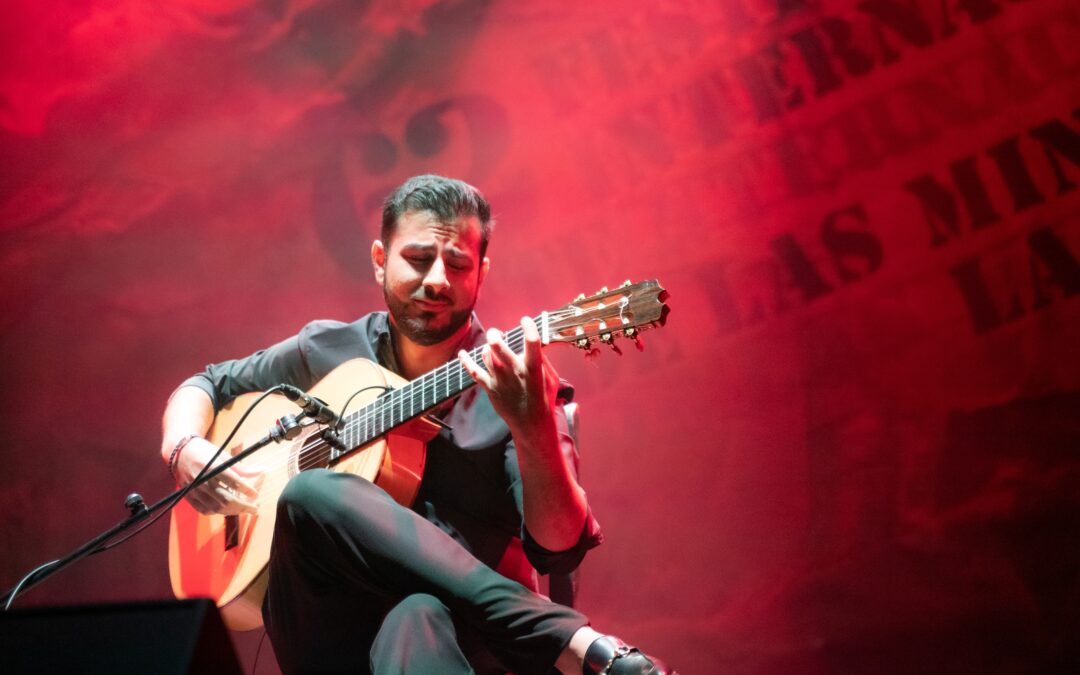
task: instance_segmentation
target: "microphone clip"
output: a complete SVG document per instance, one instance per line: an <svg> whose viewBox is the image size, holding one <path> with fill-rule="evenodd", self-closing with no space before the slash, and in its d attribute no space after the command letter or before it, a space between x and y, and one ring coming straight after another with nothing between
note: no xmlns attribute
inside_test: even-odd
<svg viewBox="0 0 1080 675"><path fill-rule="evenodd" d="M316 397L311 396L297 387L283 383L279 388L285 396L299 406L307 417L319 423L335 428L339 427L341 423L341 417L332 410L328 404Z"/></svg>

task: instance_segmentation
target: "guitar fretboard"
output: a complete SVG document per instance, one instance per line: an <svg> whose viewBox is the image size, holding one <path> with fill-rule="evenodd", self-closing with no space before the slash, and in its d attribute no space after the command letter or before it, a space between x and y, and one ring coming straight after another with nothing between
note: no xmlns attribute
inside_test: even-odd
<svg viewBox="0 0 1080 675"><path fill-rule="evenodd" d="M456 396L476 384L459 361L455 358L397 389L390 390L359 410L346 416L338 435L345 449L331 451L330 461L333 461L383 435L390 430ZM524 346L524 334L520 326L507 332L504 339L509 347L517 354L522 353ZM468 352L477 364L484 368L481 356L483 345ZM539 324L542 317L538 317L534 320Z"/></svg>

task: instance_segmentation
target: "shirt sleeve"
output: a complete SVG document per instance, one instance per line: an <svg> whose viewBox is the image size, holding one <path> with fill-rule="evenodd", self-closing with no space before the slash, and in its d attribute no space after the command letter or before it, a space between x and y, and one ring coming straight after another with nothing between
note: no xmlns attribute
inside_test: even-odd
<svg viewBox="0 0 1080 675"><path fill-rule="evenodd" d="M284 382L306 389L313 384L311 374L301 348L301 333L244 358L229 360L209 365L202 371L186 379L179 387L194 386L206 392L211 399L216 412L236 397L245 393L264 391Z"/></svg>
<svg viewBox="0 0 1080 675"><path fill-rule="evenodd" d="M576 544L564 551L551 551L538 544L528 531L522 518L521 537L525 554L529 561L540 574L567 573L577 568L588 551L602 543L603 537L600 526L589 507L582 531ZM560 447L575 478L578 478L579 456L576 440L577 404L565 402L557 408L557 419ZM510 452L516 459L516 450L511 447ZM518 488L515 492L520 492L520 482Z"/></svg>

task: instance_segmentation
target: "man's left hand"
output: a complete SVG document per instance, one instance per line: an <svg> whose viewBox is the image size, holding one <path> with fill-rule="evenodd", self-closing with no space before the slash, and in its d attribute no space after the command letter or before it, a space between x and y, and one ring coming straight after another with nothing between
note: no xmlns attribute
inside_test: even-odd
<svg viewBox="0 0 1080 675"><path fill-rule="evenodd" d="M508 425L514 435L528 434L539 425L551 424L559 383L558 374L543 353L537 326L531 318L525 317L520 321L524 337L524 353L519 356L512 351L498 330L488 329L487 342L481 353L485 368L481 368L463 349L457 355L463 366L470 375L487 393L496 411Z"/></svg>

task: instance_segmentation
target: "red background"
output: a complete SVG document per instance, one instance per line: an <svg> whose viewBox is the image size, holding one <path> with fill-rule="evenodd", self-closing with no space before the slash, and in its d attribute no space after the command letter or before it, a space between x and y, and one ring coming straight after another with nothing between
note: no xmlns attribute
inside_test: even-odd
<svg viewBox="0 0 1080 675"><path fill-rule="evenodd" d="M207 362L244 354L291 334L312 317L348 320L382 306L367 255L382 195L410 174L434 172L461 177L486 191L498 221L480 315L499 327L624 279L658 278L672 292L668 327L646 336L646 351L586 363L572 349L551 349L553 362L580 391L584 482L608 540L584 564L580 606L598 626L659 653L688 673L1021 672L1075 670L1080 611L1080 358L1080 216L1080 11L1068 0L594 2L193 0L39 3L7 2L0 21L0 344L3 353L0 581L5 586L120 519L124 495L137 490L153 501L172 487L157 454L160 412L172 387ZM168 596L164 525L122 547L77 565L27 593L20 606ZM258 639L237 635L241 659L251 668ZM265 647L258 671L274 669Z"/></svg>

